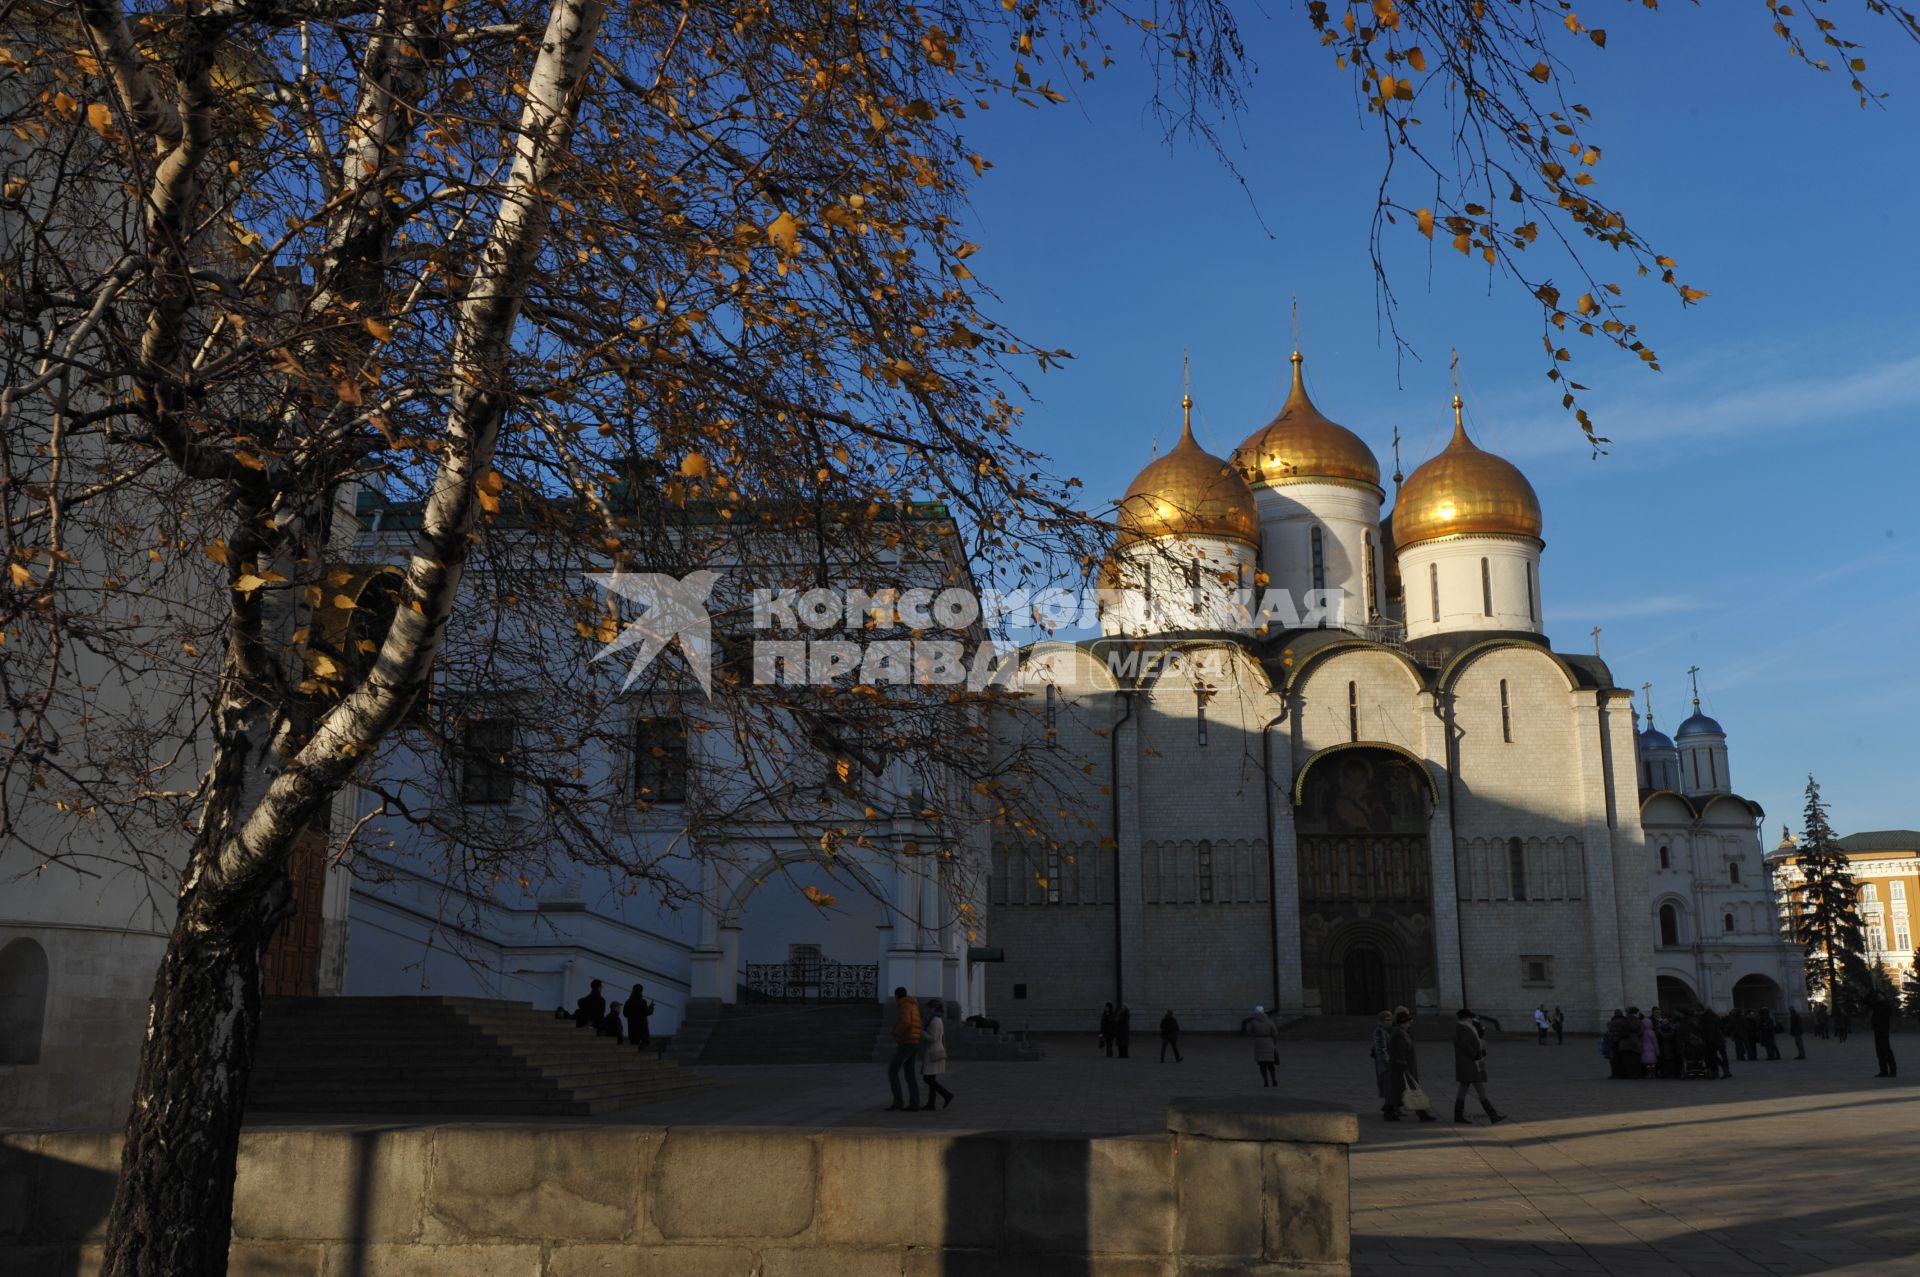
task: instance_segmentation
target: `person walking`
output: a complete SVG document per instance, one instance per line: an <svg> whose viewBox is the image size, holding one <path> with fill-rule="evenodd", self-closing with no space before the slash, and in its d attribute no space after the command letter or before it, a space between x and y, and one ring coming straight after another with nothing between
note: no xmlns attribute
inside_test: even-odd
<svg viewBox="0 0 1920 1277"><path fill-rule="evenodd" d="M1564 1034L1565 1018L1562 1008L1556 1004L1550 1018L1556 1041L1556 1045L1564 1045Z"/></svg>
<svg viewBox="0 0 1920 1277"><path fill-rule="evenodd" d="M636 983L632 988L625 1006L629 1040L640 1050L644 1050L652 1041L650 1030L650 1017L654 1010L654 1005L644 997L643 985Z"/></svg>
<svg viewBox="0 0 1920 1277"><path fill-rule="evenodd" d="M1803 1035L1805 1030L1805 1025L1797 1008L1789 1007L1788 1033L1793 1040L1796 1050L1796 1059L1803 1060L1807 1058L1805 1048Z"/></svg>
<svg viewBox="0 0 1920 1277"><path fill-rule="evenodd" d="M1248 1031L1254 1040L1254 1056L1264 1087L1277 1086L1276 1068L1277 1062L1277 1028L1266 1014L1264 1007L1257 1005L1248 1024Z"/></svg>
<svg viewBox="0 0 1920 1277"><path fill-rule="evenodd" d="M1550 1021L1543 1004L1539 1004L1533 1013L1533 1018L1537 1031L1537 1045L1545 1046L1550 1028Z"/></svg>
<svg viewBox="0 0 1920 1277"><path fill-rule="evenodd" d="M926 1111L934 1110L936 1099L941 1099L941 1108L951 1105L954 1095L940 1081L947 1068L948 1050L944 1041L944 1005L942 999L930 999L921 1031L920 1069L927 1088L927 1099L922 1109Z"/></svg>
<svg viewBox="0 0 1920 1277"><path fill-rule="evenodd" d="M1643 1077L1657 1077L1657 1065L1659 1058L1657 1031L1652 1012L1640 1020L1639 1037L1639 1061L1643 1071Z"/></svg>
<svg viewBox="0 0 1920 1277"><path fill-rule="evenodd" d="M1168 1050L1172 1050L1176 1064L1184 1061L1179 1046L1180 1026L1171 1009L1168 1009L1159 1025L1160 1037L1160 1062L1165 1063Z"/></svg>
<svg viewBox="0 0 1920 1277"><path fill-rule="evenodd" d="M1846 1041L1850 1033L1851 1021L1848 1015L1844 1010L1836 1009L1833 1014L1833 1030L1836 1040L1842 1044Z"/></svg>
<svg viewBox="0 0 1920 1277"><path fill-rule="evenodd" d="M1486 1089L1487 1073L1486 1058L1487 1052L1480 1026L1470 1010L1463 1008L1457 1012L1454 1042L1454 1063L1457 1086L1453 1119L1456 1124L1472 1124L1465 1111L1466 1098L1470 1088L1474 1091L1483 1110L1493 1125L1505 1120L1507 1116L1495 1110L1488 1097Z"/></svg>
<svg viewBox="0 0 1920 1277"><path fill-rule="evenodd" d="M1391 1057L1391 1046L1393 1031L1393 1014L1391 1010L1382 1009L1372 1030L1370 1052L1376 1075L1376 1089L1381 1098L1383 1116L1393 1121L1396 1116L1395 1107L1390 1097L1393 1093Z"/></svg>
<svg viewBox="0 0 1920 1277"><path fill-rule="evenodd" d="M1114 1029L1119 1058L1125 1059L1129 1057L1130 1045L1130 1009L1123 1001L1116 1010Z"/></svg>
<svg viewBox="0 0 1920 1277"><path fill-rule="evenodd" d="M1106 1003L1100 1018L1099 1029L1099 1043L1106 1058L1112 1058L1114 1053L1115 1016L1113 1002Z"/></svg>
<svg viewBox="0 0 1920 1277"><path fill-rule="evenodd" d="M1624 1047L1629 1031L1629 1022L1623 1012L1616 1008L1603 1033L1601 1051L1609 1064L1609 1077L1616 1080L1629 1076L1624 1066L1625 1051Z"/></svg>
<svg viewBox="0 0 1920 1277"><path fill-rule="evenodd" d="M1879 1071L1875 1077L1888 1078L1897 1076L1897 1066L1890 1038L1893 1008L1891 999L1877 991L1870 996L1868 1004L1871 1027Z"/></svg>
<svg viewBox="0 0 1920 1277"><path fill-rule="evenodd" d="M1396 1083L1391 1096L1393 1112L1389 1113L1389 1120L1398 1120L1398 1109L1413 1106L1420 1121L1427 1122L1438 1120L1420 1083L1416 1046L1409 1030L1413 1017L1406 1007L1398 1007L1394 1014L1394 1028L1390 1048L1390 1059Z"/></svg>
<svg viewBox="0 0 1920 1277"><path fill-rule="evenodd" d="M904 986L895 989L896 1009L892 1035L895 1046L888 1068L888 1078L893 1101L885 1111L899 1111L919 1108L919 1082L914 1065L919 1049L921 1030L921 1017L917 1002L907 994ZM904 1073L907 1100L903 1103L901 1080Z"/></svg>

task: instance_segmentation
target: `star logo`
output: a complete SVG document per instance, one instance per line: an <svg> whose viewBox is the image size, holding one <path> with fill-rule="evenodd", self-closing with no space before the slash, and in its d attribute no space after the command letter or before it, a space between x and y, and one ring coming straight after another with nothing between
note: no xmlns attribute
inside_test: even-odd
<svg viewBox="0 0 1920 1277"><path fill-rule="evenodd" d="M711 696L711 657L710 614L705 604L720 573L701 569L681 578L655 573L591 573L588 578L609 592L637 604L640 613L623 627L619 635L593 656L594 662L637 647L621 690L625 691L669 643L677 640L702 690Z"/></svg>

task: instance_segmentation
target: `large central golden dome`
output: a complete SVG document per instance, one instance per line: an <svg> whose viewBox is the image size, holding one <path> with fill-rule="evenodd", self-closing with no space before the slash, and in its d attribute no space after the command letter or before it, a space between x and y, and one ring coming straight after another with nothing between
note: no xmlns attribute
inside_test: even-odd
<svg viewBox="0 0 1920 1277"><path fill-rule="evenodd" d="M1476 534L1510 535L1540 539L1543 527L1542 510L1535 491L1519 469L1506 460L1477 448L1465 434L1460 399L1454 396L1455 430L1447 447L1412 472L1399 494L1392 516L1393 540L1400 551L1418 543L1452 536Z"/></svg>
<svg viewBox="0 0 1920 1277"><path fill-rule="evenodd" d="M1155 537L1204 535L1235 539L1257 547L1259 534L1255 502L1248 484L1228 462L1203 450L1192 435L1190 421L1191 398L1182 401L1188 412L1179 441L1169 453L1152 461L1137 476L1118 505L1119 546Z"/></svg>
<svg viewBox="0 0 1920 1277"><path fill-rule="evenodd" d="M1380 488L1379 464L1367 445L1355 433L1325 417L1310 400L1304 387L1301 355L1296 351L1292 356L1292 383L1289 396L1276 418L1252 434L1235 451L1232 459L1254 485L1305 479L1350 480Z"/></svg>

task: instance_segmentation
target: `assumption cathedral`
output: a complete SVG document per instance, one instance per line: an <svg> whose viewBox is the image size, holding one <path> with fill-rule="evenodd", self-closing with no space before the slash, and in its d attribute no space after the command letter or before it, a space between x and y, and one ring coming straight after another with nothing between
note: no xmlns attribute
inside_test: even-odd
<svg viewBox="0 0 1920 1277"><path fill-rule="evenodd" d="M1396 1005L1441 1012L1465 1005L1518 1026L1538 1004L1564 1009L1570 1028L1598 1029L1617 1007L1702 1003L1780 1006L1798 982L1799 950L1780 941L1758 837L1760 808L1732 792L1724 731L1697 708L1675 740L1638 721L1632 695L1597 656L1556 651L1542 628L1544 512L1524 474L1468 437L1456 394L1451 442L1403 480L1388 511L1377 458L1357 434L1324 416L1307 395L1296 352L1291 391L1279 414L1223 459L1201 449L1187 424L1175 448L1143 468L1119 505L1117 549L1106 565L1099 638L1026 648L1019 678L1033 711L1007 730L1040 734L1059 762L1057 785L1078 795L1053 827L993 846L987 930L1005 960L989 968L986 999L995 1016L1037 1029L1090 1028L1103 1002L1126 1003L1149 1024L1170 1008L1191 1028L1234 1028L1258 1005L1293 1015L1369 1015ZM1246 605L1271 593L1293 600L1344 599L1336 615Z"/></svg>

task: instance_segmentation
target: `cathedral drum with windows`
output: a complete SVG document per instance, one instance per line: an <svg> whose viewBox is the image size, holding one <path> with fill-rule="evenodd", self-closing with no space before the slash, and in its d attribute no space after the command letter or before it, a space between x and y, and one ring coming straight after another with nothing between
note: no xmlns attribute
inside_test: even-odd
<svg viewBox="0 0 1920 1277"><path fill-rule="evenodd" d="M1652 1004L1670 977L1724 1003L1746 975L1778 977L1795 955L1764 929L1767 876L1732 841L1757 839L1758 809L1728 794L1724 734L1686 733L1671 788L1649 787L1631 697L1597 656L1556 652L1542 630L1542 506L1520 470L1471 441L1457 395L1451 441L1403 482L1389 514L1375 454L1311 402L1299 355L1283 409L1225 459L1202 450L1188 424L1176 448L1144 469L1120 504L1099 639L1029 647L1019 671L1031 713L1010 718L1003 731L1045 733L1057 765L1033 779L1063 795L1058 823L996 842L988 928L1005 961L989 973L989 1002L1003 1019L1033 1028L1085 1028L1108 999L1154 1014L1173 1007L1192 1028L1235 1028L1257 1003L1290 1015L1371 1015L1387 1007L1473 1008L1516 1021L1541 1002L1563 1007L1572 1026L1598 1028L1617 1006ZM1682 891L1690 937L1704 911L1731 918L1744 947L1737 960L1712 945L1683 956L1663 939L1653 889ZM1658 827L1675 868L1652 869L1648 829ZM1332 592L1344 606L1313 610L1314 591ZM1697 761L1706 787L1678 781Z"/></svg>

